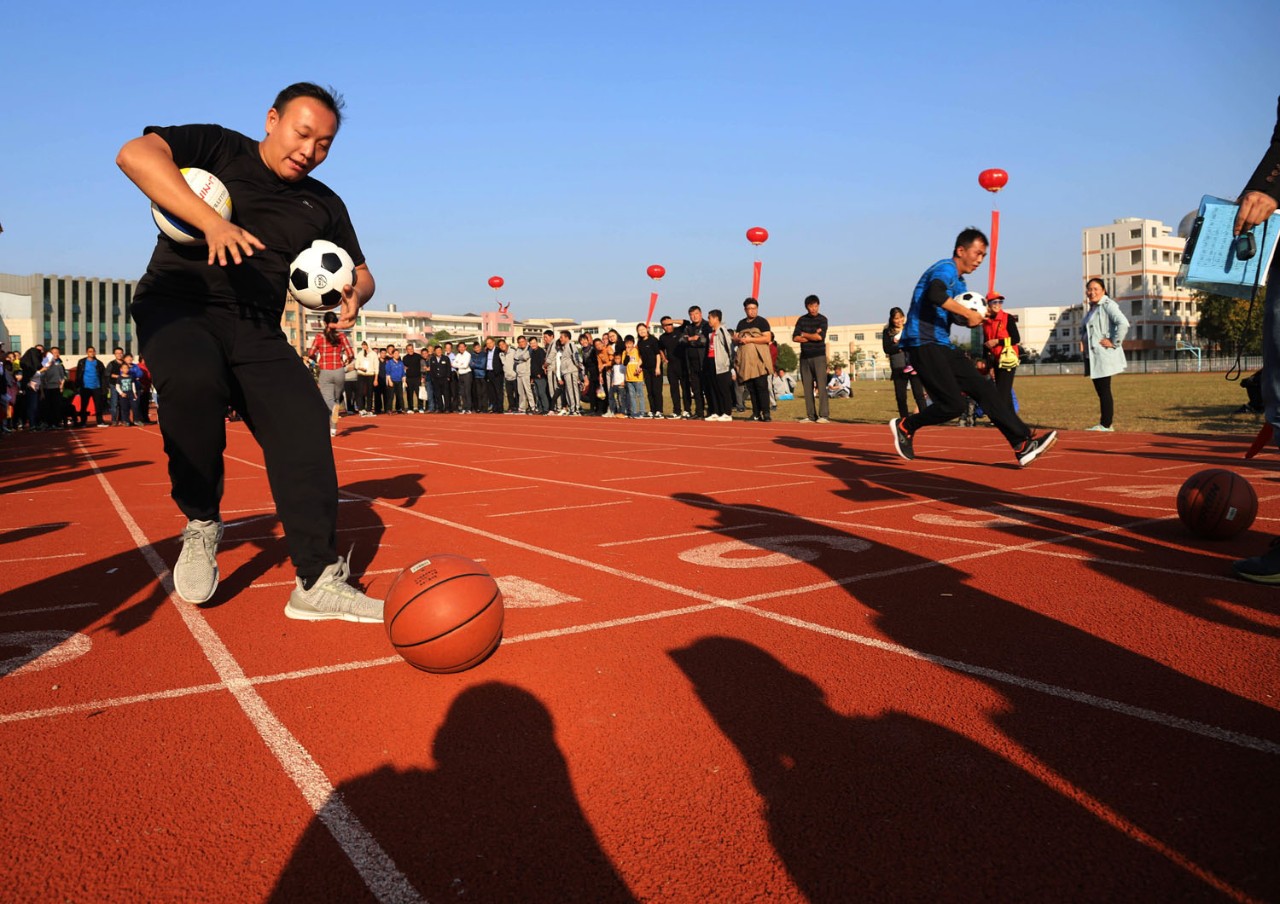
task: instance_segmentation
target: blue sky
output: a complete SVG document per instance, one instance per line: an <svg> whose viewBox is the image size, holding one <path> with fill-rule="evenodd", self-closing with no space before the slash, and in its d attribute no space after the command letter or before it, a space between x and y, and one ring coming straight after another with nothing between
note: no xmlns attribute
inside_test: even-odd
<svg viewBox="0 0 1280 904"><path fill-rule="evenodd" d="M345 197L379 288L372 306L459 313L493 308L487 277L500 273L514 316L643 317L652 287L644 268L662 263L659 310L682 311L693 303L736 311L749 290L753 252L744 230L765 226L761 313L801 313L803 296L816 292L834 322L873 321L907 300L918 276L967 224L988 227L993 197L976 185L982 168L1004 167L998 283L1012 306L1076 302L1081 294L1080 229L1130 215L1176 222L1206 193L1235 196L1267 146L1280 92L1280 59L1247 36L1278 24L1274 0L1115 0L1100 4L890 2L865 11L856 3L430 3L178 6L145 2L123 8L54 2L9 10L0 75L5 91L0 167L0 271L137 278L145 267L155 235L145 200L113 166L116 149L146 125L214 121L257 137L276 90L303 78L337 86L348 98L347 123L317 176ZM971 281L985 290L985 267Z"/></svg>

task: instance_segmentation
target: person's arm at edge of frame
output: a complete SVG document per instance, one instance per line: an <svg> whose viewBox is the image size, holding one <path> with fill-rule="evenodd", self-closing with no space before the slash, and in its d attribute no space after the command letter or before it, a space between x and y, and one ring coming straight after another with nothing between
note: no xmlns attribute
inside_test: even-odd
<svg viewBox="0 0 1280 904"><path fill-rule="evenodd" d="M1280 167L1280 101L1278 101L1277 122L1268 148L1244 189L1239 200L1239 208L1233 231L1236 235L1261 223L1276 211L1280 197L1280 184L1274 178ZM1273 177L1271 181L1267 181L1268 175Z"/></svg>

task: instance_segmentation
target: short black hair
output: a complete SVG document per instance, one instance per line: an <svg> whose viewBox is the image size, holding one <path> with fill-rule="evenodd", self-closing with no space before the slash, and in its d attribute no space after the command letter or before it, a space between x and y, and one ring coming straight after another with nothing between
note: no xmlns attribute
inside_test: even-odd
<svg viewBox="0 0 1280 904"><path fill-rule="evenodd" d="M820 304L820 300L818 296L814 294L809 294L804 300L804 305L807 306L812 303L813 304Z"/></svg>
<svg viewBox="0 0 1280 904"><path fill-rule="evenodd" d="M276 97L272 105L278 114L282 114L287 106L292 100L302 97L307 97L318 101L334 114L337 128L340 129L342 122L342 111L345 106L345 101L342 95L331 86L326 89L312 82L297 82L283 89Z"/></svg>
<svg viewBox="0 0 1280 904"><path fill-rule="evenodd" d="M975 227L968 227L960 232L956 239L953 250L970 247L975 241L980 240L986 245L990 244L986 235L980 230Z"/></svg>
<svg viewBox="0 0 1280 904"><path fill-rule="evenodd" d="M691 314L695 311L701 312L700 306L694 305L688 309L688 313Z"/></svg>
<svg viewBox="0 0 1280 904"><path fill-rule="evenodd" d="M718 309L712 309L707 312L708 319L713 317L719 321L723 322L723 316L722 312Z"/></svg>
<svg viewBox="0 0 1280 904"><path fill-rule="evenodd" d="M758 302L756 298L752 297L748 297L744 299L743 306L744 310L749 306L754 305L758 307Z"/></svg>

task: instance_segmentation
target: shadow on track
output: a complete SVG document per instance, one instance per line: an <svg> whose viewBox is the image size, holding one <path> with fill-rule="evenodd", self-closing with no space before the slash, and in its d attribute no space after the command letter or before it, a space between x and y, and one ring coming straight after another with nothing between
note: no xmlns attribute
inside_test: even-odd
<svg viewBox="0 0 1280 904"><path fill-rule="evenodd" d="M1270 816L1280 809L1280 788L1274 781L1276 754L1229 744L1043 693L1029 680L1219 726L1274 743L1280 740L1280 713L1016 602L1018 581L1006 581L1010 600L975 587L964 563L948 565L892 546L894 535L869 529L865 536L764 505L726 505L692 493L674 498L712 514L708 530L731 526L733 516L765 515L774 533L754 536L726 531L725 537L775 553L770 543L791 534L866 542L871 547L853 558L834 543L823 547L809 564L843 585L822 590L824 601L847 593L850 612L866 608L872 630L854 632L947 660L935 664L964 678L985 683L1004 703L988 716L990 724L1061 780L1054 792L1067 800L1080 795L1082 811L1115 813L1115 818L1089 816L1095 833L1107 839L1109 855L1100 859L1091 839L1080 838L1060 854L1064 861L1090 864L1069 880L1089 889L1082 897L1111 897L1114 882L1132 882L1157 898L1201 897L1210 889L1196 874L1220 876L1260 897L1280 883L1280 833ZM820 467L844 481L849 498L909 497L883 480L881 464L863 465L859 449L817 460ZM936 775L910 771L896 787L906 808L922 792L938 820L960 819L972 802L968 795L931 797L951 766L947 744L940 744ZM1037 517L1000 524L1012 543L1082 530L1053 513L1062 501L1024 497ZM1061 813L1043 812L1011 827L1000 843L1023 851L988 855L1037 861L1039 838L1054 836ZM796 591L752 606L825 624L851 624L842 607L834 615L814 614L815 591L804 590L815 578L802 578ZM1072 538L1062 547L1077 552L1117 555L1116 545L1137 552L1155 552L1157 541L1110 535ZM855 888L861 877L837 857L838 845L827 848L821 823L790 844L822 847L826 868L841 871ZM850 792L842 770L848 748L837 731L825 770L835 783L824 791L835 798ZM950 477L939 478L937 496L960 492L965 505L983 505L991 489ZM1002 799L1011 764L978 774L986 793ZM1113 525L1126 518L1072 501L1071 516ZM751 701L756 691L752 675L741 674L727 686ZM787 708L765 699L757 719L782 718ZM736 651L739 671L767 671L755 657ZM1062 603L1070 612L1074 595L1088 589L1063 587ZM1162 846L1188 861L1180 867L1157 851ZM944 836L932 842L964 847L964 839ZM850 645L850 657L883 655ZM839 834L847 825L833 814L830 831ZM772 728L752 728L755 737L772 738ZM1190 776L1193 769L1213 778L1208 783ZM796 873L817 868L817 860L798 866ZM808 441L788 439L790 447L809 448ZM925 478L906 469L899 478ZM792 720L797 734L811 729ZM919 534L948 532L935 526ZM1118 826L1132 840L1120 842ZM807 712L823 716L811 701ZM812 444L827 454L831 444ZM805 791L816 801L825 792Z"/></svg>
<svg viewBox="0 0 1280 904"><path fill-rule="evenodd" d="M425 760L434 760L435 769L383 767L335 789L421 895L431 901L454 900L532 902L631 902L636 900L605 853L578 804L565 759L556 744L551 714L537 698L521 688L493 681L463 690L454 700ZM269 899L273 902L367 899L370 894L321 821L313 819Z"/></svg>

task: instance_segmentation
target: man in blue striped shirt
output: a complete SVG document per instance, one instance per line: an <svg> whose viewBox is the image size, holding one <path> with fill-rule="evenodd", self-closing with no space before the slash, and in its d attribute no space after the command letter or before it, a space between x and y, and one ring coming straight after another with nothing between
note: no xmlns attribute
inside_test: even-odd
<svg viewBox="0 0 1280 904"><path fill-rule="evenodd" d="M923 273L915 289L900 344L909 351L910 359L927 389L932 404L908 418L894 418L889 424L897 453L906 460L914 459L913 437L920 428L944 423L961 415L966 410L965 394L974 399L987 413L1013 449L1021 467L1028 466L1056 442L1056 430L1036 438L1005 401L992 380L979 373L972 360L950 341L950 325L978 327L984 319L983 313L967 307L957 298L968 291L963 277L982 265L988 250L988 240L980 230L970 227L958 234L951 258L936 262Z"/></svg>

